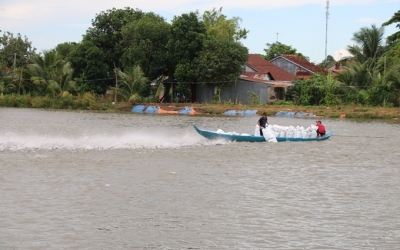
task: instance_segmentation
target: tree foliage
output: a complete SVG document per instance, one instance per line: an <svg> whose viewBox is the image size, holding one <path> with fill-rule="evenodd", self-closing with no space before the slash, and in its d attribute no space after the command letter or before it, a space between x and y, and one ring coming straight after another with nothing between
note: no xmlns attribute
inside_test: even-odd
<svg viewBox="0 0 400 250"><path fill-rule="evenodd" d="M383 23L382 26L388 26L397 22L396 27L400 29L400 10L393 15L391 19L386 22ZM387 37L387 40L388 44L392 44L400 40L400 31L399 31Z"/></svg>
<svg viewBox="0 0 400 250"><path fill-rule="evenodd" d="M349 52L352 54L355 60L362 63L368 60L376 60L383 54L384 50L383 42L384 32L384 27L377 28L376 25L372 25L371 28L365 27L361 28L359 31L354 33L352 39L356 44L348 47Z"/></svg>
<svg viewBox="0 0 400 250"><path fill-rule="evenodd" d="M57 52L58 56L64 60L68 61L69 60L69 56L74 50L78 44L74 42L64 42L66 43L61 43L57 45L55 49Z"/></svg>
<svg viewBox="0 0 400 250"><path fill-rule="evenodd" d="M150 79L154 79L163 74L165 74L167 60L165 48L170 35L170 24L167 23L163 17L150 12L143 15L143 17L137 20L131 22L122 28L123 42L127 47L122 57L122 64L123 68L138 65L142 68L145 75Z"/></svg>
<svg viewBox="0 0 400 250"><path fill-rule="evenodd" d="M240 28L240 22L242 21L240 17L235 17L228 19L222 12L222 7L217 10L214 8L211 10L204 12L201 18L207 30L207 35L219 39L224 39L229 41L233 41L237 42L242 39L246 39L249 32L249 30L243 29Z"/></svg>
<svg viewBox="0 0 400 250"><path fill-rule="evenodd" d="M201 16L197 11L175 16L171 23L167 23L163 17L151 12L145 13L140 10L130 8L120 9L116 8L99 13L92 21L92 27L88 29L81 43L61 43L54 49L37 54L27 38L6 31L0 38L0 94L27 94L35 96L69 96L82 92L94 99L95 95L86 93L104 94L113 90L126 100L136 100L141 97L149 97L150 85L148 79L158 79L161 83L159 89L170 95L177 90L189 97L190 93L189 83L210 83L218 87L218 97L225 85L233 83L243 70L249 51L239 43L241 39L245 39L249 31L240 27L241 18L237 17L229 18L222 13L222 8L205 11ZM287 97L295 103L303 105L323 105L358 104L400 107L400 48L399 31L388 37L389 46L384 45L383 37L384 29L373 25L355 32L353 38L355 45L350 46L350 52L355 56L342 65L343 72L334 78L332 74L324 75L315 75L309 79L295 82L288 90ZM290 46L277 42L267 45L265 59L270 60L281 54L292 54L309 59ZM400 28L400 11L382 26L397 23L396 27ZM334 61L333 57L329 56L322 62L321 66ZM118 78L118 89L116 84Z"/></svg>
<svg viewBox="0 0 400 250"><path fill-rule="evenodd" d="M104 94L109 86L113 85L113 75L110 75L109 66L104 60L106 56L104 52L90 41L84 41L80 43L70 55L69 58L72 66L74 70L73 74L74 78L77 78L77 83L80 88L82 92L87 92L91 91L98 94Z"/></svg>
<svg viewBox="0 0 400 250"><path fill-rule="evenodd" d="M169 75L174 76L176 70L180 71L179 75L184 75L185 73L181 71L188 68L184 65L191 65L193 61L197 56L203 47L203 42L206 36L206 28L203 22L199 20L198 16L193 11L188 14L182 14L181 16L175 17L172 22L170 38L169 39L166 46L169 65L168 64ZM190 75L189 70L186 75ZM191 79L194 81L196 79ZM187 76L183 78L187 78Z"/></svg>
<svg viewBox="0 0 400 250"><path fill-rule="evenodd" d="M248 52L247 48L236 42L210 38L205 41L203 49L195 60L194 67L195 73L198 77L198 80L202 82L213 82L218 83L215 85L221 85L229 83L233 83L243 70L243 65L245 64L248 57Z"/></svg>
<svg viewBox="0 0 400 250"><path fill-rule="evenodd" d="M0 39L0 60L8 67L12 69L25 66L28 62L30 57L34 55L36 48L32 47L31 43L26 36L22 38L22 35L18 33L16 37L12 32L4 32Z"/></svg>
<svg viewBox="0 0 400 250"><path fill-rule="evenodd" d="M327 54L327 58L322 61L322 62L317 65L322 68L326 68L326 67L335 62L336 62L334 58L332 57L334 56L328 55Z"/></svg>
<svg viewBox="0 0 400 250"><path fill-rule="evenodd" d="M148 80L144 75L143 71L141 70L140 66L135 66L126 69L125 72L119 71L118 72L118 84L120 85L120 89L119 90L126 100L135 101L139 98L139 94L142 89L144 89Z"/></svg>
<svg viewBox="0 0 400 250"><path fill-rule="evenodd" d="M91 41L95 46L103 51L104 57L103 61L108 65L110 72L114 67L114 63L119 63L119 61L125 50L124 44L122 43L123 39L122 31L123 27L133 21L140 19L144 14L141 10L127 7L123 9L116 9L114 8L97 14L94 20L92 20L92 27L89 28L84 36L83 41ZM119 67L118 64L115 66Z"/></svg>
<svg viewBox="0 0 400 250"><path fill-rule="evenodd" d="M236 42L221 39L209 38L204 43L203 49L195 60L194 65L194 73L200 82L207 82L218 87L218 100L220 97L220 93L222 90L223 86L233 84L237 78L243 71L243 67L248 57L248 52L247 48Z"/></svg>
<svg viewBox="0 0 400 250"><path fill-rule="evenodd" d="M269 43L266 44L267 48L265 49L264 50L266 54L265 54L264 58L267 60L271 60L276 57L282 54L287 54L296 55L308 61L309 61L309 58L305 56L301 53L297 52L297 49L293 48L289 45L285 45L285 44L278 42L276 42L271 44Z"/></svg>

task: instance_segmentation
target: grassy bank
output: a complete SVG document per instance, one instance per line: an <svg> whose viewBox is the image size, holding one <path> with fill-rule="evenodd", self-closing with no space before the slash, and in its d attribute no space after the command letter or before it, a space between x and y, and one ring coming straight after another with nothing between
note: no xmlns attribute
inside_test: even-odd
<svg viewBox="0 0 400 250"><path fill-rule="evenodd" d="M305 106L283 105L244 105L220 104L176 103L144 103L141 105L150 106L159 106L163 109L168 110L179 110L186 106L193 107L199 115L211 115L209 116L221 115L228 110L257 110L257 113L267 112L270 117L281 111L312 113L321 118L338 118L342 117L349 118L372 119L383 119L400 120L400 108L386 107L378 107L347 105L341 105L328 107L324 106ZM93 110L107 112L131 112L132 107L140 103L118 102L113 105L111 100L97 98L94 94L87 93L79 96L74 96L67 94L55 98L47 97L32 97L29 95L0 95L0 107L10 107L33 108L54 109L83 110Z"/></svg>

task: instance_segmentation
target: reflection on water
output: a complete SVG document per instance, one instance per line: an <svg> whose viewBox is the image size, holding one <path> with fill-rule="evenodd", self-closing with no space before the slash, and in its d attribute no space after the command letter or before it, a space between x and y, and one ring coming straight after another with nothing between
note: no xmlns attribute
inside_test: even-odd
<svg viewBox="0 0 400 250"><path fill-rule="evenodd" d="M219 129L251 134L258 117L216 117L168 116L128 114L107 114L84 112L47 111L24 109L1 109L0 160L0 249L397 249L400 244L400 181L398 139L399 125L380 122L373 123L333 120L323 121L327 128L334 130L334 137L322 142L244 143L208 141L195 133L192 124L211 130ZM308 126L315 123L312 119L268 117L271 124Z"/></svg>

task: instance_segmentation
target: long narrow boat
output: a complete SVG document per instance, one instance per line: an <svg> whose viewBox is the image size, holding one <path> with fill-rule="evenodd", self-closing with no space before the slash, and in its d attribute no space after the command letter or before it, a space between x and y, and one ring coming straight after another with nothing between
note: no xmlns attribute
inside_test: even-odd
<svg viewBox="0 0 400 250"><path fill-rule="evenodd" d="M231 141L246 142L264 142L266 141L264 137L262 136L258 136L247 134L224 133L220 133L213 131L205 130L201 129L194 125L195 130L201 135L206 138L215 140L218 139L222 139ZM333 132L334 131L328 131L324 136L315 138L294 138L280 137L276 137L277 142L294 141L320 141L328 139L332 136Z"/></svg>

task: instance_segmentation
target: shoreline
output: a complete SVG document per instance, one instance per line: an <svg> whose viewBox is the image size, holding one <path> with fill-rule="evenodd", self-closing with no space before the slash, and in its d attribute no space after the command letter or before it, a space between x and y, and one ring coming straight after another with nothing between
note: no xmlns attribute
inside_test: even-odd
<svg viewBox="0 0 400 250"><path fill-rule="evenodd" d="M273 105L240 105L218 104L208 104L186 103L139 103L135 104L125 103L116 103L114 106L117 111L130 112L134 106L141 105L146 106L155 106L167 111L177 111L186 107L191 107L196 111L196 115L214 116L223 115L223 113L229 110L243 111L246 110L257 110L257 115L260 115L266 111L268 116L274 116L279 112L293 112L295 113L300 112L308 114L310 113L314 114L316 118L336 118L340 119L351 118L369 119L400 120L400 108L386 107L376 107L358 106L354 105L350 106L341 105L333 107L319 106L295 106Z"/></svg>

